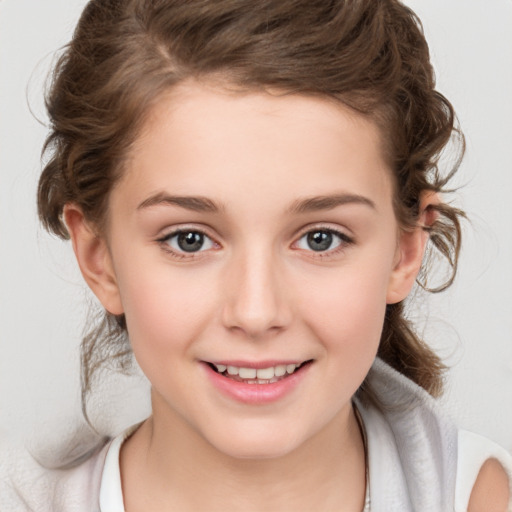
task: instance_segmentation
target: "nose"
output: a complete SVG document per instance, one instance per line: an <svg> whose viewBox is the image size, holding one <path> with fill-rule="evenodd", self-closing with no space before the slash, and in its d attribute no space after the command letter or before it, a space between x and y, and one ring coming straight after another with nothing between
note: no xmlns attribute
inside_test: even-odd
<svg viewBox="0 0 512 512"><path fill-rule="evenodd" d="M232 331L238 331L253 339L257 339L283 330L289 325L292 315L292 310L285 283L283 272L276 257L262 251L251 251L251 254L241 255L230 262L225 281L225 300L223 308L223 322L226 328Z"/></svg>

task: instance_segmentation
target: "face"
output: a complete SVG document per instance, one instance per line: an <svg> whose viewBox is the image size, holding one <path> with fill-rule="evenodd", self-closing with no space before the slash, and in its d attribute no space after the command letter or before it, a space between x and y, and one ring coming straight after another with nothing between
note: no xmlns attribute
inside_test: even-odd
<svg viewBox="0 0 512 512"><path fill-rule="evenodd" d="M401 253L399 231L392 205L392 180L383 158L377 129L370 121L327 100L302 96L274 96L264 93L241 94L203 85L184 84L158 102L134 146L125 173L111 194L106 236L114 292L101 298L111 313L124 313L135 357L152 384L155 423L180 424L223 453L237 457L274 457L290 453L351 411L351 398L363 381L375 357L381 333L386 304L399 299Z"/></svg>

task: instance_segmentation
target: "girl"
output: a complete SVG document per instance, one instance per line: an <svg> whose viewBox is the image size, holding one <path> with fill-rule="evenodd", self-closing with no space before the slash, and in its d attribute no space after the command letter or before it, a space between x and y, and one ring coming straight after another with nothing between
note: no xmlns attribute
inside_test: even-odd
<svg viewBox="0 0 512 512"><path fill-rule="evenodd" d="M505 451L482 438L456 428L439 414L433 397L441 393L442 364L404 319L404 303L419 273L425 285L428 269L421 266L428 243L446 257L455 272L460 242L459 211L442 202L440 194L454 171L443 176L437 166L439 153L456 133L452 105L436 91L426 43L414 13L395 0L350 0L326 1L160 0L94 0L87 5L70 44L57 66L48 104L52 127L46 146L49 158L39 184L39 212L45 227L64 238L70 237L84 278L105 309L105 319L84 338L82 355L84 399L98 367L115 361L123 368L133 355L151 383L152 416L61 471L44 471L21 459L2 489L2 510L196 511L200 510L507 511L512 463Z"/></svg>

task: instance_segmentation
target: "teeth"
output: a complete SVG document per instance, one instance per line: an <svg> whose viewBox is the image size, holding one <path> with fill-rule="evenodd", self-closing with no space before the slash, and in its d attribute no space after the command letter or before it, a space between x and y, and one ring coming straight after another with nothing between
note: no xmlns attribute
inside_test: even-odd
<svg viewBox="0 0 512 512"><path fill-rule="evenodd" d="M274 371L275 375L275 376L279 377L285 375L286 373L286 366L284 365L278 365L280 366L276 366Z"/></svg>
<svg viewBox="0 0 512 512"><path fill-rule="evenodd" d="M227 371L229 375L238 375L239 371L239 368L234 366L227 366Z"/></svg>
<svg viewBox="0 0 512 512"><path fill-rule="evenodd" d="M252 383L271 381L277 377L281 377L287 374L292 374L301 364L276 365L278 366L259 369L232 366L228 366L221 364L214 364L219 373L223 373L227 371L228 375L233 376L238 376L242 379L248 380Z"/></svg>
<svg viewBox="0 0 512 512"><path fill-rule="evenodd" d="M269 380L257 380L259 379L251 380L250 380L245 381L249 384L269 384L274 383L278 381L278 379L274 377L275 378L273 378Z"/></svg>
<svg viewBox="0 0 512 512"><path fill-rule="evenodd" d="M239 368L239 370L238 374L240 378L245 379L252 379L256 378L257 374L257 370L253 368Z"/></svg>
<svg viewBox="0 0 512 512"><path fill-rule="evenodd" d="M257 372L257 378L260 379L265 380L269 380L273 378L275 373L275 371L274 367L269 367L271 368L262 369L258 369Z"/></svg>
<svg viewBox="0 0 512 512"><path fill-rule="evenodd" d="M290 364L286 366L286 372L289 374L293 373L295 370L297 366L298 365L292 364Z"/></svg>

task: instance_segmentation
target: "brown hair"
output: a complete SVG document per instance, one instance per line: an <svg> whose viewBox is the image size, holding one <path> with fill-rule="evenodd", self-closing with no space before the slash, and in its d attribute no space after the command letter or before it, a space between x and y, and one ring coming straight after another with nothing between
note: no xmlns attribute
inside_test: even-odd
<svg viewBox="0 0 512 512"><path fill-rule="evenodd" d="M72 39L57 63L47 103L52 127L43 151L49 157L40 179L38 195L39 215L45 227L63 238L69 237L61 216L65 203L74 202L83 210L85 217L100 229L106 216L109 193L123 169L123 159L138 133L151 106L168 88L187 79L219 79L245 90L276 89L286 93L313 94L337 100L375 121L381 130L389 162L396 178L395 211L404 230L418 222L420 192L427 191L442 192L460 160L443 176L437 167L441 151L456 134L463 154L463 137L454 127L454 108L436 89L428 48L418 17L397 0L153 0L92 0L87 4ZM388 307L378 355L435 396L441 392L443 364L430 348L420 339L404 316L404 306L402 302ZM82 346L82 391L85 399L95 370L109 363L127 369L131 357L124 318L107 315L85 336ZM446 257L454 273L447 283L432 291L438 291L451 284L456 269L460 243L460 211L444 203L433 207L438 211L437 221L429 228L431 245Z"/></svg>

